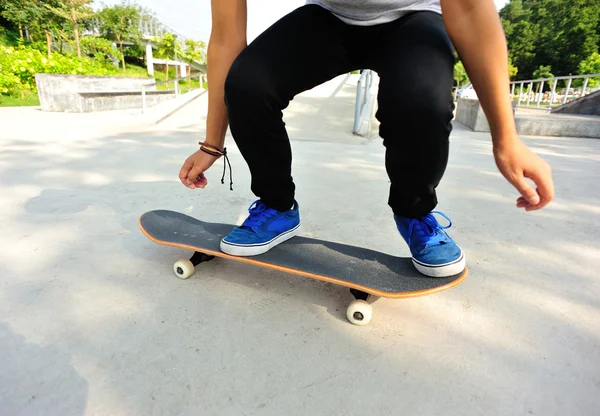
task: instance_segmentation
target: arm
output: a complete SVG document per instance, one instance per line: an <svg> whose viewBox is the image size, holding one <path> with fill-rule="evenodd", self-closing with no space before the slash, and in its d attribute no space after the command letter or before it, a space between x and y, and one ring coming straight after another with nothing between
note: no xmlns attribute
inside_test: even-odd
<svg viewBox="0 0 600 416"><path fill-rule="evenodd" d="M224 87L226 78L233 61L246 46L247 9L246 0L212 0L211 4L212 18L212 26L208 49L208 108L206 132L206 143L223 150L225 137L228 125L227 109L224 100ZM184 185L190 188L204 188L207 184L204 173L214 162L217 158L199 150L187 158L180 171L179 178Z"/></svg>
<svg viewBox="0 0 600 416"><path fill-rule="evenodd" d="M547 205L554 197L554 189L549 165L527 148L517 135L509 92L508 58L506 40L497 11L492 0L441 0L442 9L445 25L477 93L480 103L489 123L493 142L495 159L499 169L506 179L518 189L522 196L517 202L517 206L530 210L540 209ZM525 178L531 178L537 185L537 190L533 188Z"/></svg>
<svg viewBox="0 0 600 416"><path fill-rule="evenodd" d="M222 149L228 124L226 107L224 100L224 85L227 74L234 60L246 46L247 11L246 0L212 0L211 6L212 10L212 28L208 48L208 68L207 73L209 85L209 99L207 119L207 143Z"/></svg>

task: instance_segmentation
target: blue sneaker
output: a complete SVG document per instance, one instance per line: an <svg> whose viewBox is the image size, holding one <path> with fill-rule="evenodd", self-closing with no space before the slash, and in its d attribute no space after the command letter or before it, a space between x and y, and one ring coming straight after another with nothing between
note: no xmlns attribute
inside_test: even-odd
<svg viewBox="0 0 600 416"><path fill-rule="evenodd" d="M394 216L399 231L409 247L412 254L413 263L419 272L430 277L447 277L461 273L465 267L465 257L462 251L444 230L452 225L451 220L441 212L435 211L423 217L414 219ZM448 226L441 226L435 218L434 213L438 214L449 221Z"/></svg>
<svg viewBox="0 0 600 416"><path fill-rule="evenodd" d="M249 208L249 215L242 225L235 228L232 232L222 239L220 246L221 250L228 254L238 256L252 256L265 253L273 247L289 239L298 234L300 227L300 222L299 211L297 202L294 202L294 206L290 210L282 212L276 210L268 207L261 201L257 199Z"/></svg>

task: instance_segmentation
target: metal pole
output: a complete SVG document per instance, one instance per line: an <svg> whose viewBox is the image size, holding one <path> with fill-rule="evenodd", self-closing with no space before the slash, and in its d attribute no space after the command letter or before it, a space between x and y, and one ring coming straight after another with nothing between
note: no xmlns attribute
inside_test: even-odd
<svg viewBox="0 0 600 416"><path fill-rule="evenodd" d="M530 99L531 99L531 95L533 88L533 81L529 83L526 107L529 107Z"/></svg>
<svg viewBox="0 0 600 416"><path fill-rule="evenodd" d="M518 101L517 106L518 108L520 105L520 104L522 96L523 88L524 84L522 81L520 84L520 89Z"/></svg>
<svg viewBox="0 0 600 416"><path fill-rule="evenodd" d="M589 79L588 75L587 77L586 75L583 86L582 97L586 95L586 91Z"/></svg>
<svg viewBox="0 0 600 416"><path fill-rule="evenodd" d="M563 100L562 104L565 104L567 101L568 96L570 87L572 82L572 78L569 78L565 94Z"/></svg>
<svg viewBox="0 0 600 416"><path fill-rule="evenodd" d="M511 83L511 101L514 101L514 97L515 85L516 85L515 83Z"/></svg>
<svg viewBox="0 0 600 416"><path fill-rule="evenodd" d="M356 97L355 108L354 123L354 127L353 131L354 133L358 132L359 123L360 115L360 108L362 99L361 94L362 96L362 80L363 78L362 73L357 84Z"/></svg>
<svg viewBox="0 0 600 416"><path fill-rule="evenodd" d="M557 83L557 79L553 79L552 84L552 89L551 96L549 101L548 110L549 112L552 108L552 106L555 96L556 87Z"/></svg>
<svg viewBox="0 0 600 416"><path fill-rule="evenodd" d="M545 81L543 79L541 82L539 91L538 96L537 103L536 107L539 108L540 106L541 100L542 98L544 85Z"/></svg>

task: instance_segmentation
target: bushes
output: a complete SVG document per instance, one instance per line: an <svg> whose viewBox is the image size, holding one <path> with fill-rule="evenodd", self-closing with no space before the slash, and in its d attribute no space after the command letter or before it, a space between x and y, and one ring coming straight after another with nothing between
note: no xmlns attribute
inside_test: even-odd
<svg viewBox="0 0 600 416"><path fill-rule="evenodd" d="M29 47L22 47L14 48L0 45L0 94L10 94L23 89L35 91L35 73L69 74L110 75L115 69L104 60L72 57L59 54L55 54L49 59L39 50Z"/></svg>

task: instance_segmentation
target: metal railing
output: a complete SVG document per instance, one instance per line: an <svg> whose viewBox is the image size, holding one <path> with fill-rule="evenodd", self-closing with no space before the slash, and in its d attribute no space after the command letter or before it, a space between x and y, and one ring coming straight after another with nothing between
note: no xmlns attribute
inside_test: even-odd
<svg viewBox="0 0 600 416"><path fill-rule="evenodd" d="M585 74L587 75L563 76L510 82L511 88L511 100L516 103L516 107L522 107L522 101L526 108L541 108L550 111L554 107L565 104L600 89L600 82L597 87L589 87L590 79L596 80L600 80L600 74ZM562 86L558 85L562 82Z"/></svg>
<svg viewBox="0 0 600 416"><path fill-rule="evenodd" d="M358 133L370 99L371 93L371 88L373 81L373 74L371 70L363 70L357 84L356 94L354 124L353 131L354 134Z"/></svg>
<svg viewBox="0 0 600 416"><path fill-rule="evenodd" d="M192 90L192 80L198 79L199 83L199 88L202 89L204 84L204 73L195 73L188 76L183 77L179 77L164 81L156 82L142 85L141 95L142 99L142 113L144 113L147 107L147 101L146 99L149 88L165 85L172 83L174 84L173 89L176 97L181 94L186 93ZM186 80L188 81L187 88L184 93L181 88L180 82ZM157 91L155 89L150 91ZM185 84L182 85L185 87ZM168 89L165 91L169 91Z"/></svg>

